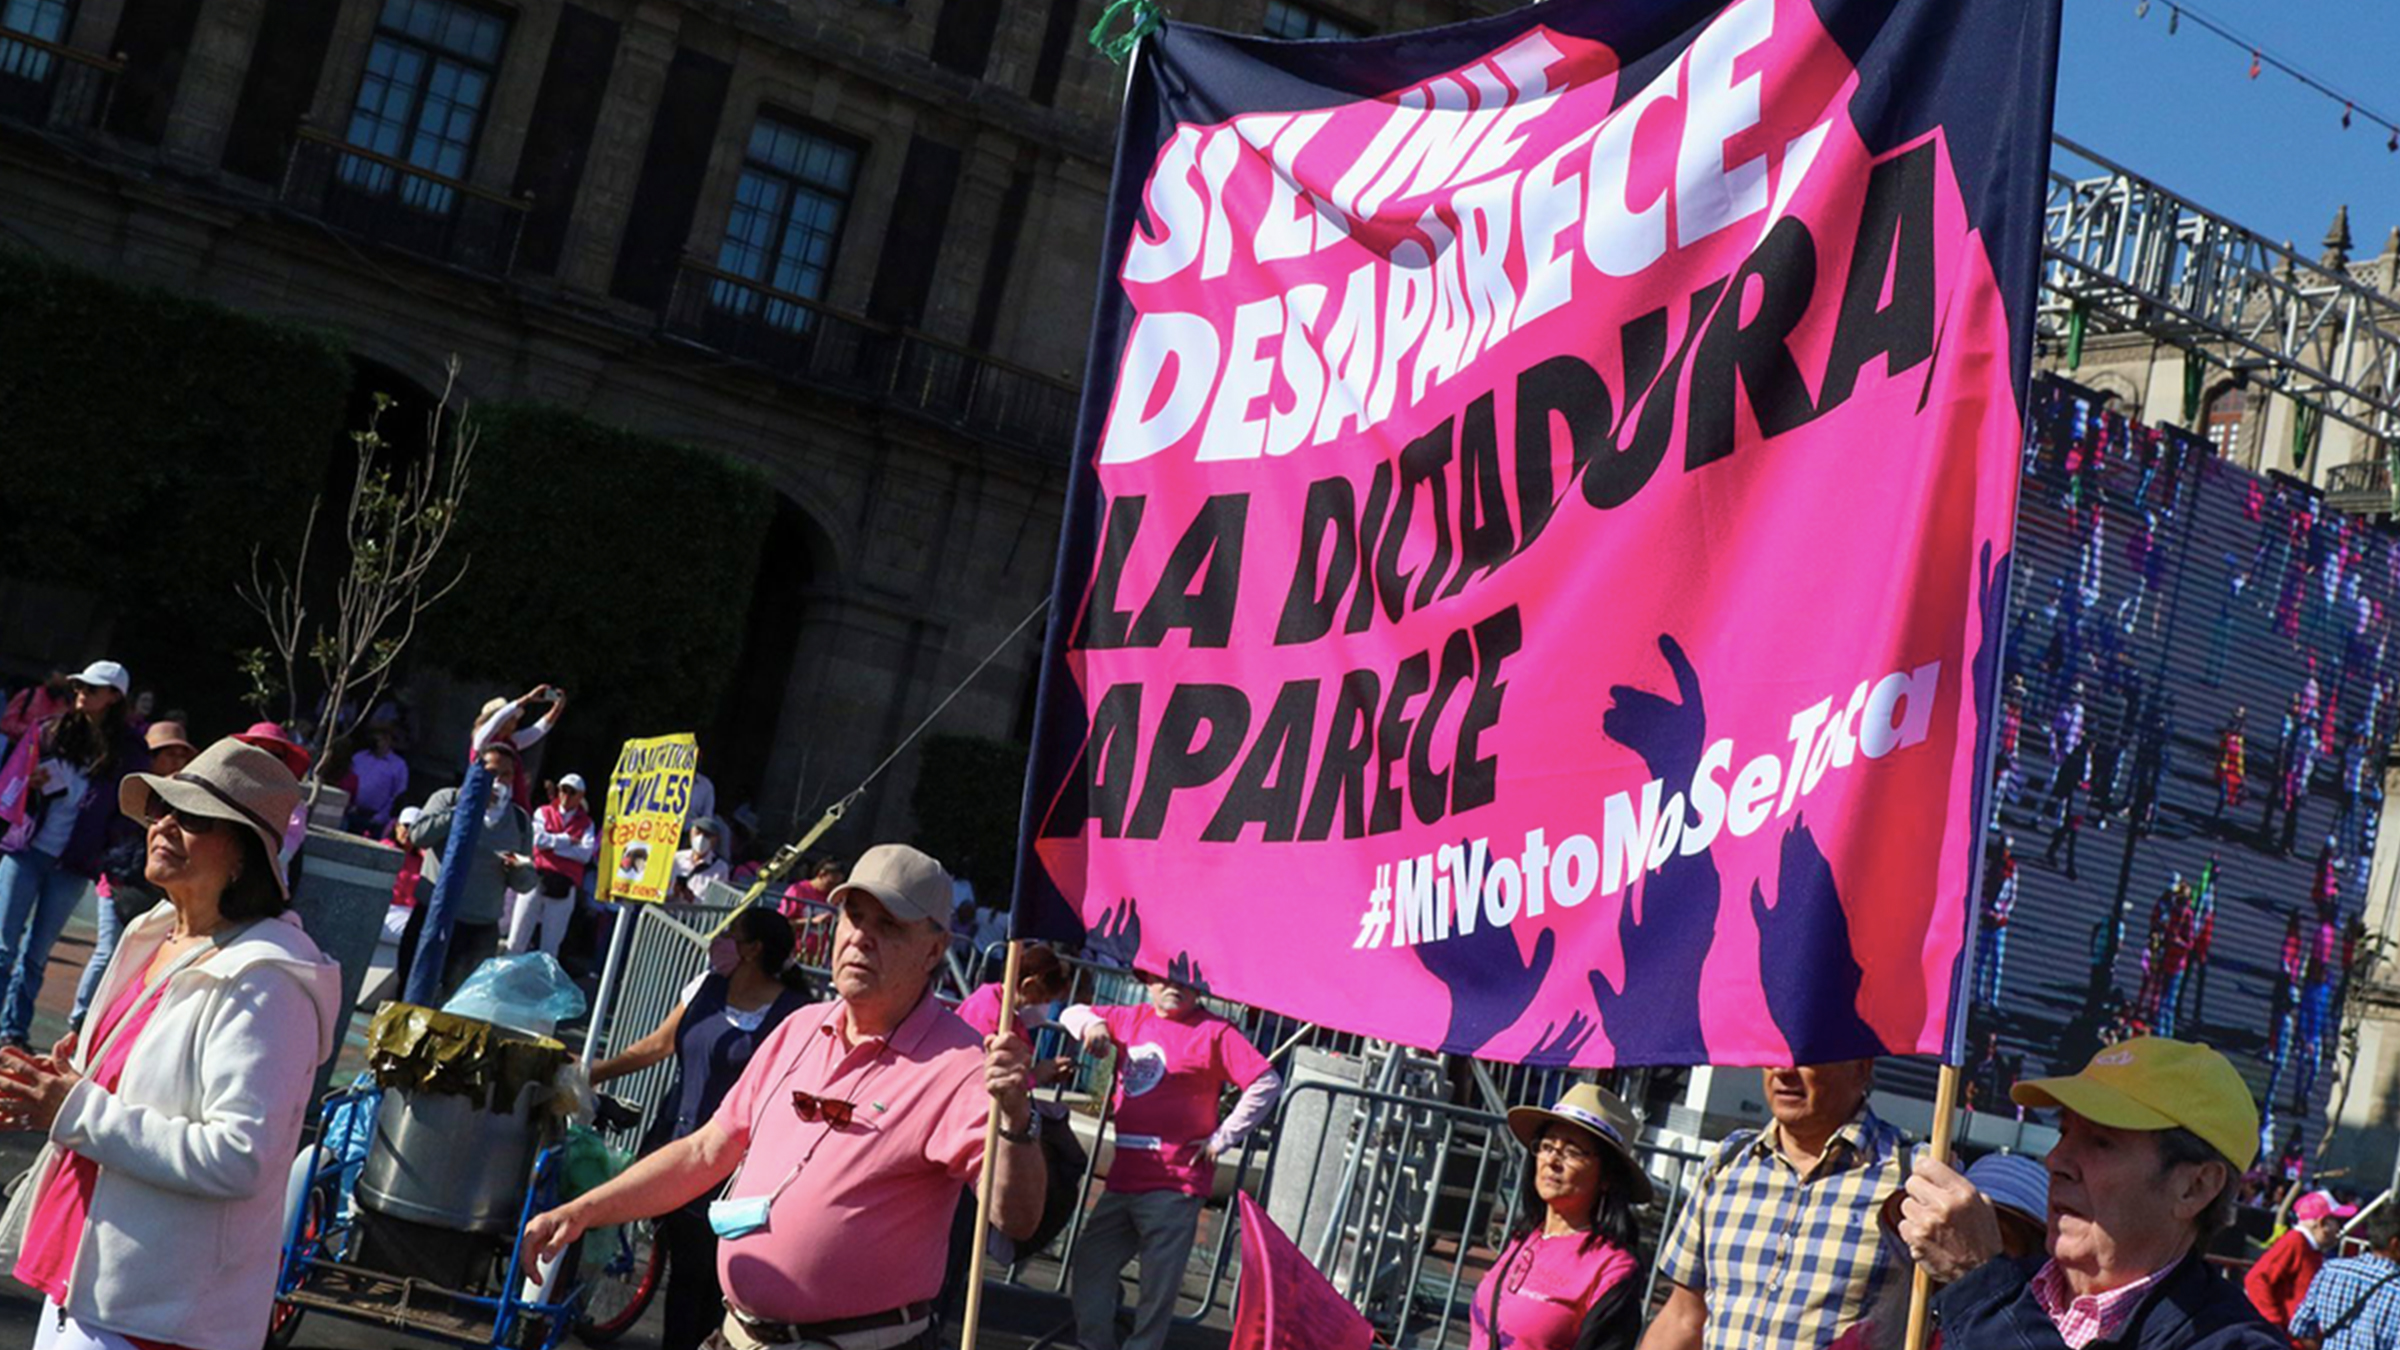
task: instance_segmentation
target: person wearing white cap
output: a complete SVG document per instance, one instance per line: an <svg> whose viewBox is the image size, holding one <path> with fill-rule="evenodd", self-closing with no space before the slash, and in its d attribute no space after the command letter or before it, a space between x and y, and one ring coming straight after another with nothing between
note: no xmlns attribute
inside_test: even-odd
<svg viewBox="0 0 2400 1350"><path fill-rule="evenodd" d="M1043 1214L1046 1171L1028 1091L1030 1052L1014 1035L982 1037L932 995L948 949L949 876L937 861L905 845L869 849L830 900L839 913L832 977L838 999L794 1011L762 1045L709 1119L594 1190L534 1218L524 1232L524 1249L545 1262L591 1228L659 1215L714 1191L707 1218L716 1235L727 1317L718 1335L728 1347L931 1348L939 1342L931 1305L942 1287L956 1202L983 1167L985 1131L996 1115L1000 1145L993 1161L993 1225L1015 1239L1032 1235Z"/></svg>
<svg viewBox="0 0 2400 1350"><path fill-rule="evenodd" d="M556 956L573 915L581 883L597 850L597 831L586 807L586 786L580 775L570 773L557 780L549 800L534 813L532 824L534 888L516 896L507 939L508 952L523 953L537 949Z"/></svg>
<svg viewBox="0 0 2400 1350"><path fill-rule="evenodd" d="M668 899L673 902L696 903L703 897L709 882L729 880L731 869L727 853L727 832L722 822L713 816L697 815L690 819L687 847L677 851L673 861Z"/></svg>
<svg viewBox="0 0 2400 1350"><path fill-rule="evenodd" d="M384 925L384 941L397 944L402 941L410 917L423 898L420 892L430 890L430 885L423 879L423 850L413 844L409 833L422 813L420 807L408 806L397 812L387 840L402 851L402 861L396 873Z"/></svg>
<svg viewBox="0 0 2400 1350"><path fill-rule="evenodd" d="M102 659L71 678L75 708L43 723L36 734L27 736L0 771L0 803L14 798L23 814L0 838L0 979L6 979L5 999L0 1002L0 1044L26 1046L50 951L71 912L98 877L111 844L130 836L131 826L112 809L117 786L126 774L146 768L149 753L127 723L129 677L123 665Z"/></svg>

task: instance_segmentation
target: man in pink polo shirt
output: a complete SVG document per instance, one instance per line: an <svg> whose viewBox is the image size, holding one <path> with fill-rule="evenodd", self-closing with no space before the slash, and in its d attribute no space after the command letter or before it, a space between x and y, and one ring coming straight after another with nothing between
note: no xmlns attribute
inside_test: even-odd
<svg viewBox="0 0 2400 1350"><path fill-rule="evenodd" d="M1141 1263L1140 1285L1128 1350L1160 1350L1165 1341L1203 1204L1214 1188L1216 1156L1236 1146L1271 1111L1281 1080L1238 1028L1210 1011L1188 985L1145 974L1148 1003L1129 1007L1072 1006L1060 1021L1093 1054L1120 1053L1114 1102L1115 1144L1104 1195L1089 1217L1075 1250L1071 1290L1078 1344L1084 1350L1119 1350L1115 1323L1122 1271L1137 1255ZM1218 1115L1219 1093L1229 1083L1243 1094L1221 1124Z"/></svg>
<svg viewBox="0 0 2400 1350"><path fill-rule="evenodd" d="M729 1316L708 1350L831 1345L840 1350L894 1350L935 1345L932 1304L943 1282L950 1224L961 1191L978 1176L988 1114L999 1110L1003 1143L995 1164L995 1226L1014 1237L1028 1236L1040 1220L1045 1178L1027 1090L1028 1052L1014 1037L979 1036L930 994L948 942L950 879L936 861L911 847L884 844L868 851L830 899L838 912L832 970L837 999L795 1011L760 1047L714 1116L693 1134L653 1153L607 1184L533 1220L527 1241L547 1257L592 1228L659 1214L715 1190L710 1216Z"/></svg>

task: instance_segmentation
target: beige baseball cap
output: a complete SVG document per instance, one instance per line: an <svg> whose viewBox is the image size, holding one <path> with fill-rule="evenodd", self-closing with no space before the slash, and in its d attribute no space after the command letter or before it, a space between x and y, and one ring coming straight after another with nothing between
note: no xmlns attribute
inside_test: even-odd
<svg viewBox="0 0 2400 1350"><path fill-rule="evenodd" d="M827 903L838 908L848 892L859 891L873 897L897 918L909 921L929 921L948 926L952 912L953 880L938 860L908 845L886 844L869 848L852 867L846 880L829 894Z"/></svg>

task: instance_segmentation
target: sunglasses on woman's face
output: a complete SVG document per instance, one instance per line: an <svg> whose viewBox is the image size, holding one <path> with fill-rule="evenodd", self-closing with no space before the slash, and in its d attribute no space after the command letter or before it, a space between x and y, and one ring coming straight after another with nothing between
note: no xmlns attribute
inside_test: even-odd
<svg viewBox="0 0 2400 1350"><path fill-rule="evenodd" d="M145 823L154 826L172 818L182 833L195 836L211 833L220 822L216 819L201 815L181 813L162 799L156 792L152 792L144 815Z"/></svg>

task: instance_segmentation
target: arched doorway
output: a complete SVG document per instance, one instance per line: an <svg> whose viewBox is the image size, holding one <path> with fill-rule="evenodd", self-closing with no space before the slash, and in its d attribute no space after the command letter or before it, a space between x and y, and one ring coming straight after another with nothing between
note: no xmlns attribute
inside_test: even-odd
<svg viewBox="0 0 2400 1350"><path fill-rule="evenodd" d="M351 432L364 431L372 418L389 454L396 462L422 455L426 449L429 419L438 404L438 393L393 366L352 354L353 377L345 413L345 428ZM347 493L356 461L350 453L334 454L332 472L343 493ZM375 411L378 395L388 401L378 417Z"/></svg>
<svg viewBox="0 0 2400 1350"><path fill-rule="evenodd" d="M715 783L720 811L731 813L744 803L766 803L774 797L767 780L806 616L823 578L818 559L824 546L823 531L791 497L778 492L774 514L763 540L743 634L743 641L710 734L704 739L704 769ZM762 822L772 831L780 822Z"/></svg>
<svg viewBox="0 0 2400 1350"><path fill-rule="evenodd" d="M431 415L438 404L438 395L393 366L351 354L352 379L345 403L341 439L328 450L306 566L308 608L329 623L337 608L333 588L349 565L345 541L345 513L359 479L359 446L355 438L373 425L381 443L376 466L400 473L410 464L422 460L427 449ZM304 663L298 683L300 698L291 706L298 728L315 738L325 730L324 691L313 667ZM344 700L343 726L354 728L363 723L371 690L353 690ZM292 520L294 548L307 506L303 503ZM395 670L389 688L400 688L402 671ZM281 704L267 710L281 716Z"/></svg>

